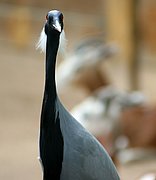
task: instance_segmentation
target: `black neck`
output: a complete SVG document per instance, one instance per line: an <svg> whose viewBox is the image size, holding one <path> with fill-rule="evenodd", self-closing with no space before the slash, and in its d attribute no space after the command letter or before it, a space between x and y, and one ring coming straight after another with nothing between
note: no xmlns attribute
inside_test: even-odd
<svg viewBox="0 0 156 180"><path fill-rule="evenodd" d="M59 34L54 34L54 37L53 34L49 36L47 36L46 54L46 69L45 86L45 94L49 96L48 97L53 99L53 100L55 99L57 94L56 90L55 73L55 69L56 59L59 43Z"/></svg>
<svg viewBox="0 0 156 180"><path fill-rule="evenodd" d="M59 33L53 34L52 32L47 36L46 57L46 70L45 89L43 102L42 109L41 117L40 136L40 154L42 161L44 172L44 180L49 180L53 179L58 180L60 179L61 169L62 169L63 153L63 139L61 131L60 126L59 112L57 111L55 102L57 97L55 78L55 69L56 59L59 43Z"/></svg>
<svg viewBox="0 0 156 180"><path fill-rule="evenodd" d="M46 69L45 84L44 97L42 106L41 119L41 127L45 127L52 123L52 125L55 121L55 104L57 96L55 78L55 69L56 59L59 43L59 33L53 34L52 32L47 35L46 54Z"/></svg>

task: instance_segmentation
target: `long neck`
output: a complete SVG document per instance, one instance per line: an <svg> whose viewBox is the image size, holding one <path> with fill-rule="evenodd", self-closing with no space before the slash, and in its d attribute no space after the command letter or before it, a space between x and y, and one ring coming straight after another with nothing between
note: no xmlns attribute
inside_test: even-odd
<svg viewBox="0 0 156 180"><path fill-rule="evenodd" d="M41 116L41 128L46 126L50 124L52 121L54 124L55 120L55 101L57 97L56 87L55 78L55 68L57 52L59 44L59 34L54 35L56 36L47 36L46 54L46 68L45 85L44 96L43 100Z"/></svg>
<svg viewBox="0 0 156 180"><path fill-rule="evenodd" d="M58 180L60 179L61 169L62 169L63 153L63 139L61 131L60 126L59 112L57 111L55 101L57 96L55 80L55 68L57 52L59 44L59 34L54 34L56 35L51 37L47 36L46 60L46 71L45 88L44 97L42 107L41 119L40 130L40 154L42 161L43 167L43 179L45 180L49 180L53 179Z"/></svg>
<svg viewBox="0 0 156 180"><path fill-rule="evenodd" d="M56 37L56 34L54 37L48 36L47 38L46 55L46 69L45 86L45 94L50 98L52 99L50 100L54 100L55 99L57 94L56 90L55 75L55 67L57 54L59 43L59 35L58 33Z"/></svg>

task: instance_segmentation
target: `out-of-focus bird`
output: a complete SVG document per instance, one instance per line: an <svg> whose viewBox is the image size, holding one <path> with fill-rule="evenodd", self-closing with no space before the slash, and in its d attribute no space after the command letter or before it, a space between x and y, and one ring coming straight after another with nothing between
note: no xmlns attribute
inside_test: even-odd
<svg viewBox="0 0 156 180"><path fill-rule="evenodd" d="M102 124L98 126L101 126L103 124L104 128L103 131L106 132L109 128L111 125L107 126L107 124L110 124L117 123L117 122L122 111L122 110L130 107L134 107L139 106L145 103L145 98L141 92L133 92L129 93L120 91L116 88L112 86L107 86L102 88L101 88L94 92L92 96L90 96L83 101L72 109L71 108L71 113L82 125L88 129L89 127L89 122L91 126L92 122L93 123L92 127L93 128L93 132L96 128L95 124L99 123L99 125L101 121ZM99 128L96 130L99 131Z"/></svg>
<svg viewBox="0 0 156 180"><path fill-rule="evenodd" d="M43 167L43 180L49 180L53 179L57 180L61 179L62 180L118 180L119 178L118 174L114 165L112 161L107 153L104 149L93 136L74 119L64 107L60 101L57 94L55 79L55 65L57 53L59 45L60 34L63 30L63 14L57 10L52 10L47 14L46 18L46 22L42 32L39 46L42 46L42 39L46 38L46 66L45 87L44 96L41 115L40 134L40 140L39 144L40 148L40 156Z"/></svg>
<svg viewBox="0 0 156 180"><path fill-rule="evenodd" d="M101 40L97 38L90 38L84 41L78 44L80 45L71 53L66 57L65 61L61 62L58 67L57 74L58 83L57 84L60 91L67 85L71 84L85 87L89 92L91 92L102 86L110 84L108 76L105 74L100 70L102 63L106 60L108 60L108 58L113 56L113 54L117 53L118 49L116 45L114 44L107 44L105 43Z"/></svg>
<svg viewBox="0 0 156 180"><path fill-rule="evenodd" d="M81 124L88 130L102 143L109 153L112 156L115 151L116 151L115 142L120 136L121 134L121 127L120 117L122 113L123 109L128 109L131 107L139 107L145 103L145 96L140 92L135 92L135 91L130 93L121 91L116 88L112 86L109 86L98 89L93 95L87 98L79 104L77 105L70 111L74 118L76 118L79 122Z"/></svg>

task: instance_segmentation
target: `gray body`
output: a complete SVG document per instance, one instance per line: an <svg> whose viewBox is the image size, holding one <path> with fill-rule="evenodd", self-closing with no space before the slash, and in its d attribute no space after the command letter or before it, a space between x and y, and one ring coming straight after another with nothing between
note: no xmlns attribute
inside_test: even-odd
<svg viewBox="0 0 156 180"><path fill-rule="evenodd" d="M82 125L73 118L63 106L60 102L59 99L56 99L56 106L59 113L60 122L60 126L63 137L64 143L63 158L61 175L60 179L63 180L118 180L120 179L113 163L109 156L102 146L86 129L82 127Z"/></svg>

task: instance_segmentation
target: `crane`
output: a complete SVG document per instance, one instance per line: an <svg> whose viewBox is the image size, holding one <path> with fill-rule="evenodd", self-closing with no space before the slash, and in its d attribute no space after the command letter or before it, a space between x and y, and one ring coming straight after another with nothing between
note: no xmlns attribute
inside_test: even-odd
<svg viewBox="0 0 156 180"><path fill-rule="evenodd" d="M55 78L55 66L57 54L59 43L60 35L63 31L63 15L60 11L56 10L52 10L48 12L46 17L46 21L43 29L41 35L38 46L46 51L45 80L44 94L41 114L39 147L40 151L40 157L43 169L43 180L53 180L51 179L60 180L120 180L116 168L113 163L111 159L106 151L98 141L75 119L72 116L66 109L59 99L57 92ZM44 47L46 44L46 48Z"/></svg>

